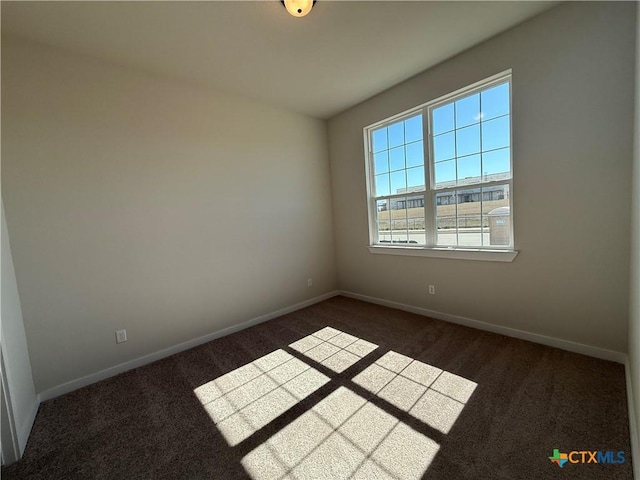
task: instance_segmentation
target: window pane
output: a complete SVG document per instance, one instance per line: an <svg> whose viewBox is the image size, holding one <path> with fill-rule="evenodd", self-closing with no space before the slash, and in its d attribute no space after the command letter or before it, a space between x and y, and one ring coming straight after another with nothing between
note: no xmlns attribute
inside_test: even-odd
<svg viewBox="0 0 640 480"><path fill-rule="evenodd" d="M426 244L425 226L424 195L419 196L415 196L407 197L407 217L408 239L409 244L420 245Z"/></svg>
<svg viewBox="0 0 640 480"><path fill-rule="evenodd" d="M422 115L418 115L409 119L405 120L405 142L408 143L420 140L422 140L423 136Z"/></svg>
<svg viewBox="0 0 640 480"><path fill-rule="evenodd" d="M390 242L391 238L390 231L390 223L389 200L377 200L377 213L376 225L378 236L378 242L382 243L386 242Z"/></svg>
<svg viewBox="0 0 640 480"><path fill-rule="evenodd" d="M406 210L402 210L397 212L400 213L405 214L405 218L401 218L392 220L392 243L408 244L408 236L406 214Z"/></svg>
<svg viewBox="0 0 640 480"><path fill-rule="evenodd" d="M407 167L421 166L424 165L424 158L423 141L416 142L406 145L406 159Z"/></svg>
<svg viewBox="0 0 640 480"><path fill-rule="evenodd" d="M387 137L387 127L376 130L372 132L373 147L373 152L378 152L384 150L388 148Z"/></svg>
<svg viewBox="0 0 640 480"><path fill-rule="evenodd" d="M421 187L423 190L425 187L425 174L424 167L420 166L422 167L418 167L407 169L407 187L410 188Z"/></svg>
<svg viewBox="0 0 640 480"><path fill-rule="evenodd" d="M483 201L482 212L484 216L494 209L501 207L509 206L509 185L493 185L482 188Z"/></svg>
<svg viewBox="0 0 640 480"><path fill-rule="evenodd" d="M485 121L498 116L504 115L509 113L509 84L505 83L486 90L481 93L482 120Z"/></svg>
<svg viewBox="0 0 640 480"><path fill-rule="evenodd" d="M435 173L434 171L436 188L441 188L449 185L443 185L456 181L456 171L455 160L450 160L448 161L435 164Z"/></svg>
<svg viewBox="0 0 640 480"><path fill-rule="evenodd" d="M375 174L387 173L389 171L388 158L388 154L387 150L382 152L376 153L374 155L374 164Z"/></svg>
<svg viewBox="0 0 640 480"><path fill-rule="evenodd" d="M404 131L403 122L399 122L386 127L388 128L389 148L397 147L404 144Z"/></svg>
<svg viewBox="0 0 640 480"><path fill-rule="evenodd" d="M469 156L458 158L457 162L457 170L458 184L463 184L476 183L482 181L481 172L481 159L480 155L472 155Z"/></svg>
<svg viewBox="0 0 640 480"><path fill-rule="evenodd" d="M455 192L449 191L450 192L442 193L438 193L436 196L437 205L452 205L456 204L456 201Z"/></svg>
<svg viewBox="0 0 640 480"><path fill-rule="evenodd" d="M489 176L499 174L508 174L505 176L509 176L510 170L510 148L505 148L485 153L482 154L482 167L484 176ZM491 178L487 178L487 180L494 180Z"/></svg>
<svg viewBox="0 0 640 480"><path fill-rule="evenodd" d="M486 233L483 235L485 238L485 245L496 246L508 246L512 244L511 235L511 219L509 203L509 185L500 185L483 188L483 198L484 198L482 211L483 215L483 228Z"/></svg>
<svg viewBox="0 0 640 480"><path fill-rule="evenodd" d="M458 246L482 246L481 211L481 201L482 199L480 187L473 189L457 190L458 208Z"/></svg>
<svg viewBox="0 0 640 480"><path fill-rule="evenodd" d="M391 173L391 194L402 193L406 190L406 173L404 169L400 171Z"/></svg>
<svg viewBox="0 0 640 480"><path fill-rule="evenodd" d="M442 246L480 247L489 245L490 239L488 212L494 209L497 204L493 198L501 198L504 194L503 190L504 186L462 189L451 192L436 193L436 220L437 224L436 237L436 244ZM508 206L508 197L505 201Z"/></svg>
<svg viewBox="0 0 640 480"><path fill-rule="evenodd" d="M433 127L433 135L439 135L439 134L451 131L454 129L454 108L452 103L433 110L432 113Z"/></svg>
<svg viewBox="0 0 640 480"><path fill-rule="evenodd" d="M415 196L402 197L389 200L391 225L391 238L390 242L396 244L419 245L424 245L426 240L425 233L424 196L419 195Z"/></svg>
<svg viewBox="0 0 640 480"><path fill-rule="evenodd" d="M456 131L456 136L457 156L463 156L481 152L480 151L480 125L475 125L473 126L467 127Z"/></svg>
<svg viewBox="0 0 640 480"><path fill-rule="evenodd" d="M405 167L404 147L397 147L389 150L389 158L390 170L393 171L398 170L406 168Z"/></svg>
<svg viewBox="0 0 640 480"><path fill-rule="evenodd" d="M455 154L455 135L453 132L451 133L436 136L433 140L434 144L434 161L437 162L449 159L454 158Z"/></svg>
<svg viewBox="0 0 640 480"><path fill-rule="evenodd" d="M494 185L489 187L484 187L461 189L451 192L436 193L436 243L440 246L478 247L483 246L511 246L511 220L509 208L509 185Z"/></svg>
<svg viewBox="0 0 640 480"><path fill-rule="evenodd" d="M480 121L480 94L475 94L455 102L456 120L456 128L459 128L476 123Z"/></svg>
<svg viewBox="0 0 640 480"><path fill-rule="evenodd" d="M375 178L376 188L375 186L376 192L376 196L385 196L390 194L389 178L389 174L383 174L381 175L376 175Z"/></svg>
<svg viewBox="0 0 640 480"><path fill-rule="evenodd" d="M407 220L406 197L402 198L390 199L391 213L391 239L392 243L408 243Z"/></svg>
<svg viewBox="0 0 640 480"><path fill-rule="evenodd" d="M510 136L509 125L509 116L502 117L482 123L482 141L483 151L506 147L510 145L509 134Z"/></svg>
<svg viewBox="0 0 640 480"><path fill-rule="evenodd" d="M457 245L456 210L457 206L455 202L455 195L449 191L445 193L437 193L435 197L436 209L436 244L439 246L453 246Z"/></svg>

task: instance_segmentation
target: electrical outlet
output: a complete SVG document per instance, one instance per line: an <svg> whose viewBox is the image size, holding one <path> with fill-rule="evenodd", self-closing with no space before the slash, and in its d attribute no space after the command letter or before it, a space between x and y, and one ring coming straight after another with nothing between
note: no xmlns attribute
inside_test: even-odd
<svg viewBox="0 0 640 480"><path fill-rule="evenodd" d="M122 343L127 341L127 334L126 330L119 330L115 332L116 336L116 343Z"/></svg>
<svg viewBox="0 0 640 480"><path fill-rule="evenodd" d="M313 285L313 281L310 277L307 281L307 283L308 287L312 287Z"/></svg>
<svg viewBox="0 0 640 480"><path fill-rule="evenodd" d="M432 295L436 294L435 293L435 286L433 285L429 285L428 288L428 293Z"/></svg>

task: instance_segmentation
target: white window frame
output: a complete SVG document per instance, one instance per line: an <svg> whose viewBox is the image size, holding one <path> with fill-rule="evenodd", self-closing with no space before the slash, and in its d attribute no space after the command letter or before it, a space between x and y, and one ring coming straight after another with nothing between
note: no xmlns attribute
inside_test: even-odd
<svg viewBox="0 0 640 480"><path fill-rule="evenodd" d="M422 256L446 258L510 262L514 260L518 253L515 249L515 241L513 223L513 127L512 94L513 83L511 70L507 70L493 76L368 126L363 129L365 153L366 186L369 230L369 252L376 254L386 254L410 256ZM509 81L510 161L510 175L509 179L484 182L467 186L458 186L434 189L433 164L433 144L431 132L431 110L463 98L505 82ZM511 245L506 246L470 247L450 246L452 247L436 246L436 194L463 188L479 188L494 185L509 185L509 205L511 217L510 226ZM421 192L399 193L375 197L374 163L372 139L372 132L382 127L399 122L417 114L422 115L425 180L425 190ZM420 195L424 197L426 245L415 246L405 245L384 245L378 242L378 233L376 227L377 200Z"/></svg>

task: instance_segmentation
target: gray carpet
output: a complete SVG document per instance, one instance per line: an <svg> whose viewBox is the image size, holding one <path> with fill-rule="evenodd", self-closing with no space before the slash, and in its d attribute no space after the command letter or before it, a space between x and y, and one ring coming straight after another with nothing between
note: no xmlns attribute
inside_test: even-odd
<svg viewBox="0 0 640 480"><path fill-rule="evenodd" d="M2 479L294 479L315 478L408 479L632 479L624 369L622 365L488 333L342 297L337 297L41 404L23 460L2 470ZM557 448L561 454L576 451L624 451L625 463L582 463L578 453L560 467L549 459Z"/></svg>

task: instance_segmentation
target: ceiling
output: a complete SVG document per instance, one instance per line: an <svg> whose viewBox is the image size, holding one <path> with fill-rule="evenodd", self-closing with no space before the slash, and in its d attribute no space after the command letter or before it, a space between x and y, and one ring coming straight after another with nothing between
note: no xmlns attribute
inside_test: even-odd
<svg viewBox="0 0 640 480"><path fill-rule="evenodd" d="M558 2L535 1L531 2L343 1L320 0L307 17L299 18L290 17L279 1L237 1L226 1L46 2L1 2L2 33L18 36L157 74L198 83L319 118L328 118L452 56L553 6Z"/></svg>

